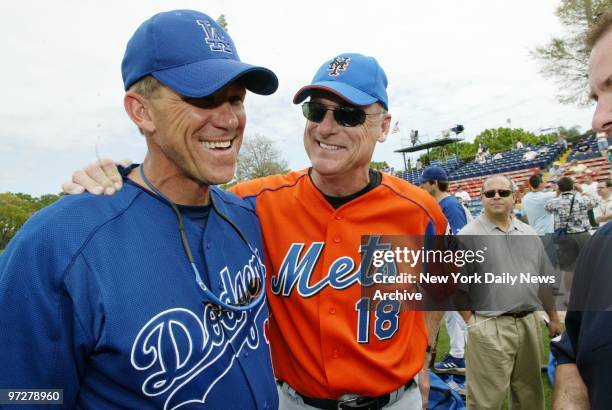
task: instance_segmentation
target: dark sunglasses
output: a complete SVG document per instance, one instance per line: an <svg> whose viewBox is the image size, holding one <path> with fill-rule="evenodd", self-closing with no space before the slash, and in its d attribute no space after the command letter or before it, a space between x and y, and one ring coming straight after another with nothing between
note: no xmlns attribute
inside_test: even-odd
<svg viewBox="0 0 612 410"><path fill-rule="evenodd" d="M498 190L488 190L483 192L483 195L487 198L494 198L496 193L499 194L500 197L504 198L508 197L512 194L512 190L507 190L502 189Z"/></svg>
<svg viewBox="0 0 612 410"><path fill-rule="evenodd" d="M332 111L335 121L340 125L344 127L353 127L364 123L368 115L379 115L385 112L381 112L368 114L363 109L347 106L330 106L314 102L306 102L302 104L302 111L305 118L310 121L316 123L322 123L327 111Z"/></svg>

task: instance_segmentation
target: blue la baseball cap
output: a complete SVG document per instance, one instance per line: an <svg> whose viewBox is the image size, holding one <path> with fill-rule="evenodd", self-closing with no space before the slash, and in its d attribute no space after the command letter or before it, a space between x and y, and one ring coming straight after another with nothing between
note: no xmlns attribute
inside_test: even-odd
<svg viewBox="0 0 612 410"><path fill-rule="evenodd" d="M448 181L448 176L446 172L443 168L436 166L432 166L425 169L422 173L419 179L418 184L422 184L428 181L436 180L439 181Z"/></svg>
<svg viewBox="0 0 612 410"><path fill-rule="evenodd" d="M298 104L305 100L315 90L324 90L332 93L354 105L364 106L379 102L388 110L388 99L386 88L388 83L386 74L375 58L355 53L345 53L337 56L323 64L316 73L311 84L303 87L296 93L293 100L294 104Z"/></svg>
<svg viewBox="0 0 612 410"><path fill-rule="evenodd" d="M278 79L272 71L263 67L255 66L241 62L232 39L218 23L205 14L191 10L175 10L157 14L142 23L128 42L122 63L122 74L125 90L141 78L150 75L179 94L189 97L204 97L212 94L235 80L240 79L248 90L258 94L267 95L274 93L278 87Z"/></svg>

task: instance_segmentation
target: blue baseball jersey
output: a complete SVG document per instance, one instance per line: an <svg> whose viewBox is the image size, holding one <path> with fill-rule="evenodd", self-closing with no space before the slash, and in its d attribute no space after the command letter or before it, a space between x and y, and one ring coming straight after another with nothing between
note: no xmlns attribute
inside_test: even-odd
<svg viewBox="0 0 612 410"><path fill-rule="evenodd" d="M464 227L467 223L467 219L465 211L463 207L459 202L455 196L451 195L442 199L439 204L444 214L447 219L453 234L457 234L460 229Z"/></svg>
<svg viewBox="0 0 612 410"><path fill-rule="evenodd" d="M0 388L64 388L64 406L68 408L159 408L256 409L277 408L278 402L266 333L268 310L265 301L244 313L218 312L204 302L206 297L198 285L179 238L177 220L170 207L144 189L128 184L114 196L77 195L64 198L34 215L10 243L0 259ZM196 223L185 218L186 230L195 260L204 281L215 294L225 301L238 300L252 278L265 273L260 226L251 207L235 195L213 187L210 194L218 209L238 226L254 249L254 254L230 225L211 209L204 231Z"/></svg>

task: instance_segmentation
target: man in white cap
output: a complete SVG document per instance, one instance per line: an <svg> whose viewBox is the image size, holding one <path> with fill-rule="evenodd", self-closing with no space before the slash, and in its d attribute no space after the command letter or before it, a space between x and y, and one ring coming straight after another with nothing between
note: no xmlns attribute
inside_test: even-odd
<svg viewBox="0 0 612 410"><path fill-rule="evenodd" d="M561 165L559 161L555 161L554 163L553 161L553 165L549 170L549 179L553 180L554 181L558 180L563 174L564 170L560 165Z"/></svg>
<svg viewBox="0 0 612 410"><path fill-rule="evenodd" d="M466 205L470 203L471 199L471 198L468 192L466 191L465 190L463 185L458 185L456 194L455 195L462 203Z"/></svg>

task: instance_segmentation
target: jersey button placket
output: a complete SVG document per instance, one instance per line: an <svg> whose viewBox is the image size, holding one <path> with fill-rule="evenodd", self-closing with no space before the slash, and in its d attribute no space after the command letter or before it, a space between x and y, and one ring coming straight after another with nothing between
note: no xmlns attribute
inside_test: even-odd
<svg viewBox="0 0 612 410"><path fill-rule="evenodd" d="M345 217L341 214L336 214L333 218L337 221L342 221L344 218ZM341 241L342 241L340 236L337 235L333 237L333 242L337 244L341 243Z"/></svg>

